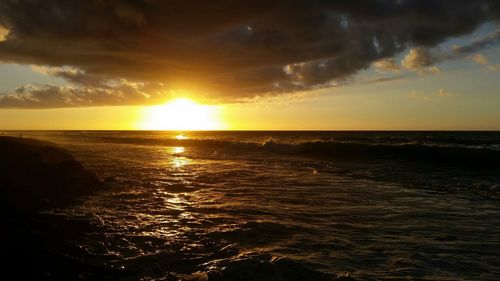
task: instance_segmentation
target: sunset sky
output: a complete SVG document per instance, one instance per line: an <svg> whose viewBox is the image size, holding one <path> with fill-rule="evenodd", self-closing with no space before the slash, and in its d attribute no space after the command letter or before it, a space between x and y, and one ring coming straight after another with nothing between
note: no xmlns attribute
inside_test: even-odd
<svg viewBox="0 0 500 281"><path fill-rule="evenodd" d="M103 0L81 1L25 1L1 0L0 5L0 129L132 129L341 130L500 130L500 0L461 1L384 0L372 1L167 1L153 0L107 1Z"/></svg>

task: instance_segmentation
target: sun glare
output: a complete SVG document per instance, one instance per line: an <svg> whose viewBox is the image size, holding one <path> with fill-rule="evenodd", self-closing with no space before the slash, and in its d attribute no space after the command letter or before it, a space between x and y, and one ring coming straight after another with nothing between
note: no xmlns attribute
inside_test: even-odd
<svg viewBox="0 0 500 281"><path fill-rule="evenodd" d="M201 105L189 99L184 98L180 98L171 101L163 105L153 106L146 108L143 116L143 120L140 125L141 129L152 130L211 130L222 129L223 125L218 117L220 108L216 106ZM184 136L178 138L184 138Z"/></svg>

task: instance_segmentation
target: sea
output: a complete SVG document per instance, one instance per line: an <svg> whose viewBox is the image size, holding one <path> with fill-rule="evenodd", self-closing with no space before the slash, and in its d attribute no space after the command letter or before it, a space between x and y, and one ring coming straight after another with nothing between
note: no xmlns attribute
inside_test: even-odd
<svg viewBox="0 0 500 281"><path fill-rule="evenodd" d="M85 168L97 174L107 187L71 206L47 211L47 224L63 220L70 227L75 221L88 224L51 246L61 254L107 268L114 276L103 271L98 279L108 280L334 280L338 278L364 280L500 280L500 132L396 131L193 131L186 132L132 131L2 131L0 135L14 135L51 141L70 152ZM79 272L81 280L91 279L86 272Z"/></svg>

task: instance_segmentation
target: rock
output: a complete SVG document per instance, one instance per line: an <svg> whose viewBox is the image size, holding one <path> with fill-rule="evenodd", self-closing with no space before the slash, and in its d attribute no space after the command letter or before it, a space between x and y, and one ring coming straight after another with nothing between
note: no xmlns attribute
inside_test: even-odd
<svg viewBox="0 0 500 281"><path fill-rule="evenodd" d="M88 171L66 151L51 143L29 139L22 139L10 137L0 137L0 201L2 208L24 211L33 211L49 209L55 207L60 207L77 201L85 196L93 193L101 184L94 173Z"/></svg>

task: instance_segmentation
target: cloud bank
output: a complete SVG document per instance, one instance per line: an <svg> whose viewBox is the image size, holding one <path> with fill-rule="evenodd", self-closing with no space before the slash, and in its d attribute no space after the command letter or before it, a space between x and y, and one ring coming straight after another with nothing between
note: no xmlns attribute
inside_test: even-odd
<svg viewBox="0 0 500 281"><path fill-rule="evenodd" d="M409 47L416 48L402 66L413 69L429 66L438 59L425 51L451 37L469 33L482 23L500 19L500 2L495 0L356 0L352 1L314 0L195 1L191 0L96 0L78 1L56 0L1 0L0 5L0 61L48 66L52 70L48 74L64 78L73 84L69 87L41 86L28 86L10 95L0 97L0 107L49 107L152 103L160 95L157 87L150 93L148 87L122 88L132 82L136 85L162 85L161 92L179 89L204 93L211 99L221 101L232 101L263 95L279 94L325 87L346 79L375 62L390 58ZM467 54L497 42L495 36L454 51L455 55ZM397 65L390 63L382 66L396 70ZM421 60L426 54L430 60Z"/></svg>

